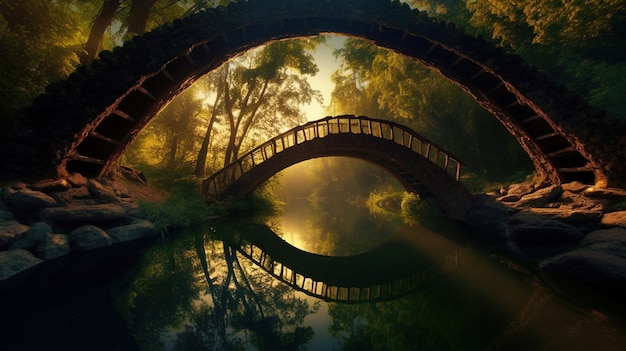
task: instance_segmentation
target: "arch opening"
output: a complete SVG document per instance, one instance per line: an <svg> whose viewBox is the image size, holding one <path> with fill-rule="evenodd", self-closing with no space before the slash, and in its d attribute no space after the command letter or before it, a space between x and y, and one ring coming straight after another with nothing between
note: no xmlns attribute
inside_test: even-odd
<svg viewBox="0 0 626 351"><path fill-rule="evenodd" d="M75 172L96 176L110 173L125 149L156 113L169 101L201 76L242 52L271 41L329 33L334 33L368 39L376 45L396 51L434 69L469 93L505 126L531 158L540 177L550 183L577 180L602 186L623 184L626 171L623 153L606 154L605 149L620 150L619 136L623 125L595 123L593 134L578 126L586 120L597 117L599 112L551 85L537 70L526 65L516 56L508 55L491 44L428 18L425 14L399 3L380 0L365 3L354 0L321 4L310 0L289 1L283 0L268 8L259 1L235 2L224 8L208 10L159 28L109 53L105 53L88 69L79 70L63 82L54 86L30 108L25 110L20 127L31 131L30 141L21 140L29 133L16 132L3 152L5 174L59 174ZM608 139L594 142L593 136L605 131Z"/></svg>

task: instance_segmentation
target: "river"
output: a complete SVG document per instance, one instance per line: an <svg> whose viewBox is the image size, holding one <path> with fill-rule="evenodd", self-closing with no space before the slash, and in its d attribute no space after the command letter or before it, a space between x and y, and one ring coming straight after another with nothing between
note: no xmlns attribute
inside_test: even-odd
<svg viewBox="0 0 626 351"><path fill-rule="evenodd" d="M466 228L443 218L425 221L407 220L391 208L367 206L358 201L348 201L339 212L322 211L306 199L292 199L279 215L259 220L223 219L167 237L128 255L119 254L118 260L38 285L28 295L16 297L8 317L15 318L2 350L123 350L527 350L621 350L626 343L624 329L618 320L589 309L553 292L529 271L512 262L472 246Z"/></svg>

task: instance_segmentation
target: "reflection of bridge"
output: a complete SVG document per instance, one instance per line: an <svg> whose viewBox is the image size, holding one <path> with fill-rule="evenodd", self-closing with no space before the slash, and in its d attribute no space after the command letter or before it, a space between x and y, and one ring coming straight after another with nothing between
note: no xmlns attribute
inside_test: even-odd
<svg viewBox="0 0 626 351"><path fill-rule="evenodd" d="M408 127L389 121L371 119L367 117L341 116L329 117L294 128L273 138L248 152L231 164L203 181L203 193L206 199L220 198L231 195L244 195L250 192L284 168L311 158L327 156L346 156L359 158L368 161L385 169L392 175L410 192L422 193L427 190L435 196L449 215L456 218L463 218L470 202L470 194L459 182L461 174L461 162L443 149L427 140Z"/></svg>
<svg viewBox="0 0 626 351"><path fill-rule="evenodd" d="M396 298L419 290L438 280L445 274L456 271L461 266L459 249L454 250L435 260L422 257L401 240L392 241L367 253L351 256L336 257L317 255L300 250L285 242L267 227L259 225L249 236L251 242L241 241L236 247L239 252L274 277L297 290L327 301L338 301L351 303L381 301Z"/></svg>

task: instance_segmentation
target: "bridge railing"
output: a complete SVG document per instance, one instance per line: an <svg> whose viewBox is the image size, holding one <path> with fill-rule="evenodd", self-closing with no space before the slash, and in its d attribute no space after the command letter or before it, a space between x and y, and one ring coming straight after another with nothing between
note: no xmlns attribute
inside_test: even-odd
<svg viewBox="0 0 626 351"><path fill-rule="evenodd" d="M216 198L245 173L285 150L297 145L316 139L323 138L329 135L344 134L364 134L386 140L392 141L411 150L445 170L459 182L461 175L462 162L443 149L407 127L390 121L375 119L363 116L356 117L351 115L344 115L335 117L327 117L298 126L271 139L249 151L238 159L203 181L202 190L205 198Z"/></svg>
<svg viewBox="0 0 626 351"><path fill-rule="evenodd" d="M274 260L266 251L251 243L239 243L238 252L275 278L297 290L326 301L335 301L347 303L369 302L389 300L406 295L426 286L432 282L437 281L445 274L457 271L462 265L461 251L457 250L446 256L439 266L418 271L408 276L378 283L369 284L365 286L345 286L330 284L302 274L285 264Z"/></svg>

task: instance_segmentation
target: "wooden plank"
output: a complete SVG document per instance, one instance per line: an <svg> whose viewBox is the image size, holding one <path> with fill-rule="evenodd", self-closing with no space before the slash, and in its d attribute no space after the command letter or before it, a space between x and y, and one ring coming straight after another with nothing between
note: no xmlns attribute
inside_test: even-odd
<svg viewBox="0 0 626 351"><path fill-rule="evenodd" d="M106 142L116 146L120 145L120 142L111 138L109 138L95 131L93 131L89 133L89 136Z"/></svg>
<svg viewBox="0 0 626 351"><path fill-rule="evenodd" d="M548 157L558 157L574 151L576 151L576 149L572 146L570 146L563 149L553 152L547 154Z"/></svg>
<svg viewBox="0 0 626 351"><path fill-rule="evenodd" d="M105 165L107 161L94 158L81 155L77 153L74 153L71 158L72 160L85 162L88 163L99 165Z"/></svg>
<svg viewBox="0 0 626 351"><path fill-rule="evenodd" d="M546 134L533 138L537 141L543 140L557 136L561 135L557 132L552 132L547 134Z"/></svg>

